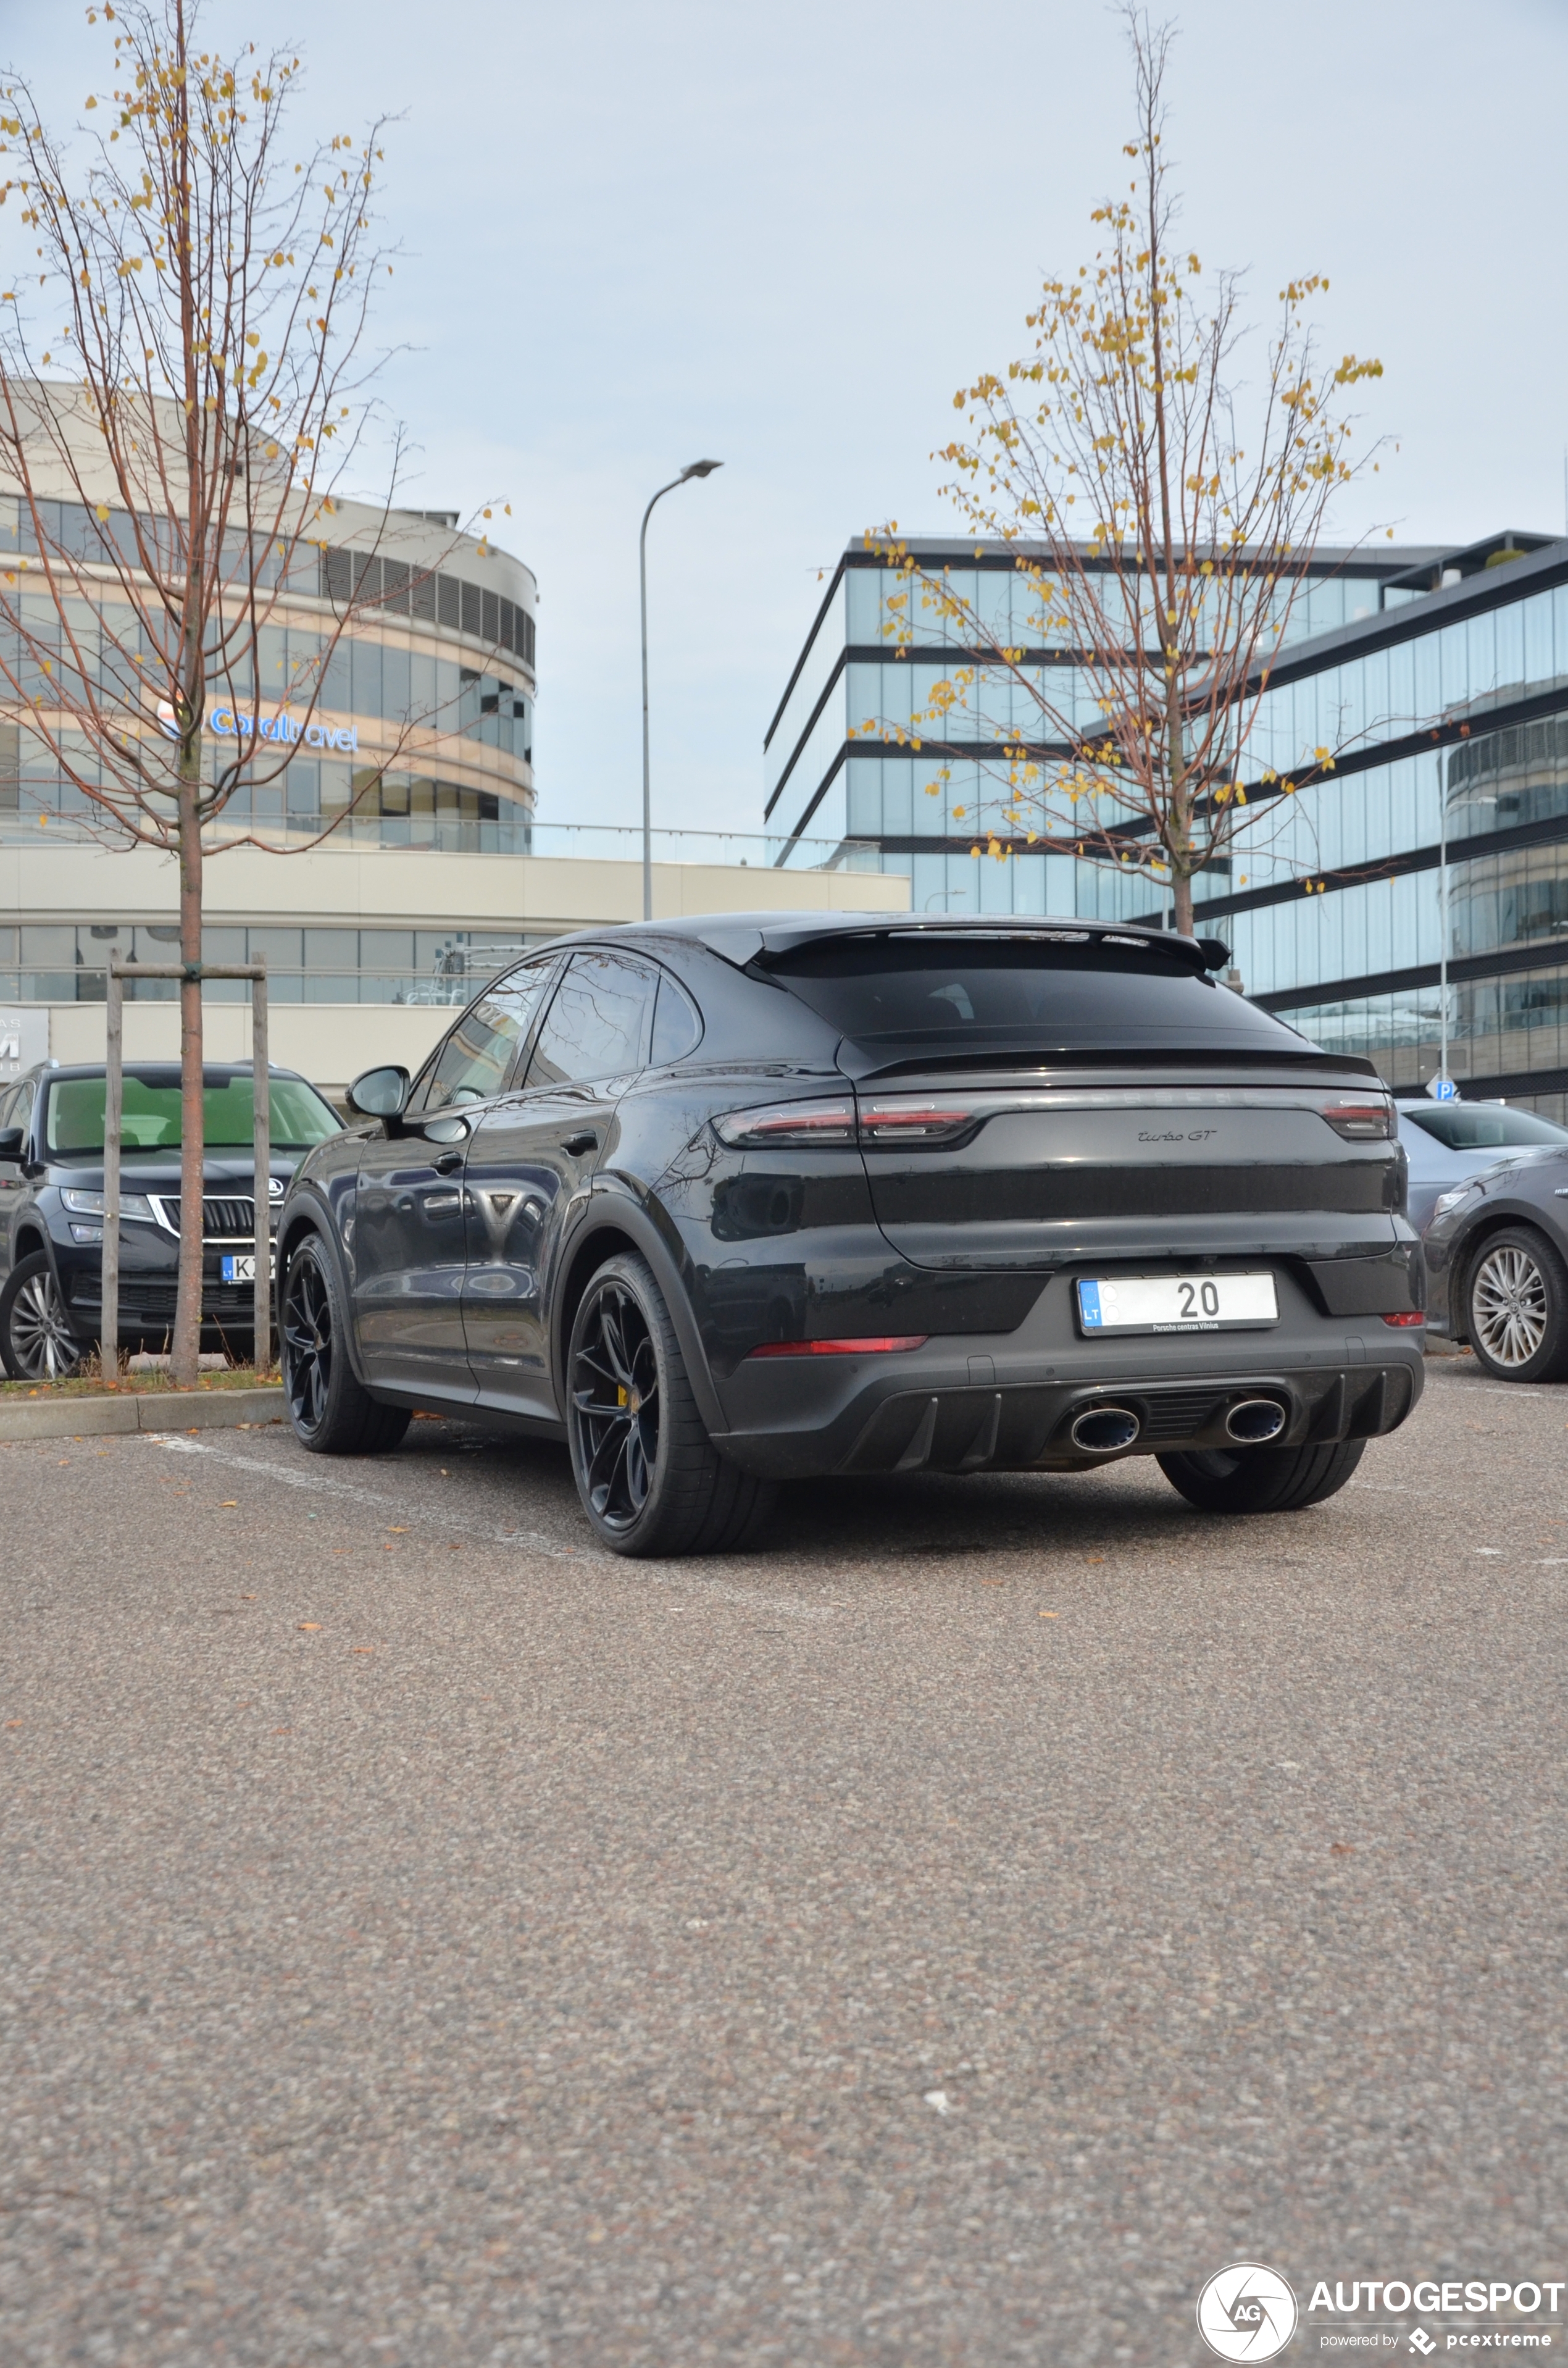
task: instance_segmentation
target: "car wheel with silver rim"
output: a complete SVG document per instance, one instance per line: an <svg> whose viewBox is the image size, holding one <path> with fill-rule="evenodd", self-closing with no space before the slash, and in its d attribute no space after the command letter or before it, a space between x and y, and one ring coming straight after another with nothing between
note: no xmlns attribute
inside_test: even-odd
<svg viewBox="0 0 1568 2368"><path fill-rule="evenodd" d="M17 1262L0 1294L0 1353L10 1378L36 1383L54 1381L75 1373L84 1363L87 1349L73 1332L50 1259L39 1251Z"/></svg>
<svg viewBox="0 0 1568 2368"><path fill-rule="evenodd" d="M1568 1371L1568 1271L1554 1247L1533 1227L1516 1225L1491 1235L1481 1247L1471 1268L1466 1295L1467 1330L1478 1362L1497 1378L1519 1383L1557 1379Z"/></svg>

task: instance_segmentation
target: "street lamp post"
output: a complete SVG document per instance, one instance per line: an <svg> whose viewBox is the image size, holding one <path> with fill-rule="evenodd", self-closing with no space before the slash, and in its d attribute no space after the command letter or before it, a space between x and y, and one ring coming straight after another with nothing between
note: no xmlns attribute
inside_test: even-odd
<svg viewBox="0 0 1568 2368"><path fill-rule="evenodd" d="M642 717L642 917L646 920L653 918L652 882L650 760L646 565L646 539L649 522L654 507L665 495L688 480L706 478L723 463L707 458L684 467L676 478L659 489L651 499L643 515L640 539L640 573Z"/></svg>

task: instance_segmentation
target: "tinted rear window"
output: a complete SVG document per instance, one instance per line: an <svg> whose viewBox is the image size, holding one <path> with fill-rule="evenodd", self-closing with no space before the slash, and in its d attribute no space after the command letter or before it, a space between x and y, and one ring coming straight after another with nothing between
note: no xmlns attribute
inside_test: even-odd
<svg viewBox="0 0 1568 2368"><path fill-rule="evenodd" d="M1401 1120L1418 1128L1449 1149L1461 1151L1551 1144L1568 1144L1568 1130L1530 1111L1498 1106L1433 1103L1429 1108L1401 1110Z"/></svg>
<svg viewBox="0 0 1568 2368"><path fill-rule="evenodd" d="M773 974L848 1039L869 1049L945 1055L965 1051L1220 1047L1266 1053L1304 1050L1303 1039L1227 988L1176 964L1154 945L1150 948L924 937L908 940L832 940L806 947L768 965Z"/></svg>

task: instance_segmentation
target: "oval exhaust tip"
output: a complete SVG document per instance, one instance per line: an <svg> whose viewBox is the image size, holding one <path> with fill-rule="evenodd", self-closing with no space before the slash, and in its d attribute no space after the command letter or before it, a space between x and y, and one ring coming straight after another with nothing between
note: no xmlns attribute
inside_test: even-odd
<svg viewBox="0 0 1568 2368"><path fill-rule="evenodd" d="M1125 1407L1100 1406L1078 1414L1071 1428L1073 1444L1082 1452L1098 1454L1109 1454L1125 1450L1136 1440L1142 1427L1139 1417Z"/></svg>
<svg viewBox="0 0 1568 2368"><path fill-rule="evenodd" d="M1240 1444L1262 1444L1276 1439L1286 1426L1287 1412L1276 1400L1254 1398L1238 1402L1230 1408L1225 1418L1225 1430L1231 1439Z"/></svg>

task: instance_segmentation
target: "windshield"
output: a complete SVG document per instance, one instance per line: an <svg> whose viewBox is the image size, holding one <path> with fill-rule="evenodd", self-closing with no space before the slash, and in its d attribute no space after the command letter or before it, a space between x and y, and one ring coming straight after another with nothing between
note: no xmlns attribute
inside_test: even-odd
<svg viewBox="0 0 1568 2368"><path fill-rule="evenodd" d="M972 1044L1025 1049L1225 1047L1263 1055L1307 1049L1299 1036L1228 989L1162 955L1158 945L1053 942L1018 938L987 940L923 932L906 940L834 940L810 945L769 963L768 972L855 1043L950 1055Z"/></svg>
<svg viewBox="0 0 1568 2368"><path fill-rule="evenodd" d="M48 1152L63 1157L103 1151L107 1080L101 1076L59 1079L50 1085L45 1131ZM127 1070L123 1078L122 1144L126 1152L174 1148L181 1144L181 1092L177 1076L150 1076ZM303 1150L340 1131L340 1121L324 1099L302 1079L279 1076L270 1080L271 1146L278 1151ZM209 1077L204 1088L204 1142L208 1148L251 1149L254 1138L253 1082L248 1071L223 1079Z"/></svg>
<svg viewBox="0 0 1568 2368"><path fill-rule="evenodd" d="M1524 1144L1568 1144L1568 1130L1528 1110L1500 1105L1471 1105L1450 1102L1418 1108L1401 1108L1401 1121L1408 1121L1449 1149L1458 1151L1512 1147Z"/></svg>

